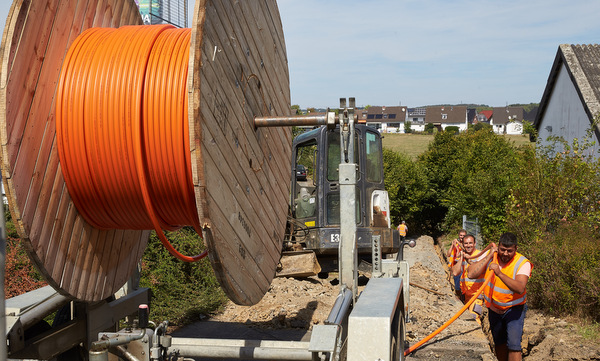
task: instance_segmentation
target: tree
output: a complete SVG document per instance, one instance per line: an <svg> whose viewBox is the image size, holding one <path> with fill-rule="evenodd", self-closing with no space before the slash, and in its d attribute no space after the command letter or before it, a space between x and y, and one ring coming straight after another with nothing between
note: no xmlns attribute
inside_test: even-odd
<svg viewBox="0 0 600 361"><path fill-rule="evenodd" d="M469 130L458 135L447 132L437 133L427 152L419 158L426 170L432 194L431 202L427 205L433 227L431 230L433 234L440 234L460 222L463 214L479 218L484 236L494 238L505 229L505 212L509 191L512 186L516 155L516 151L511 143L487 130Z"/></svg>
<svg viewBox="0 0 600 361"><path fill-rule="evenodd" d="M385 182L390 200L390 213L393 224L397 224L403 220L409 224L412 230L417 232L426 230L429 226L427 215L423 210L423 204L426 203L429 196L429 188L426 172L421 163L412 161L408 155L400 153L384 148L383 153Z"/></svg>
<svg viewBox="0 0 600 361"><path fill-rule="evenodd" d="M404 133L408 133L407 134L412 132L411 125L412 125L411 121L405 121L404 124Z"/></svg>
<svg viewBox="0 0 600 361"><path fill-rule="evenodd" d="M299 105L292 105L291 108L294 114L297 115L302 115L302 112Z"/></svg>

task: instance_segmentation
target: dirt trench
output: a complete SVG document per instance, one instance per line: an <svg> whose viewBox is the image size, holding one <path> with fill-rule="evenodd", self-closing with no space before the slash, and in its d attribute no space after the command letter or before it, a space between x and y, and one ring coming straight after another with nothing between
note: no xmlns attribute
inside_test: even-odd
<svg viewBox="0 0 600 361"><path fill-rule="evenodd" d="M314 277L304 279L276 278L272 283L268 292L259 303L253 306L239 306L229 302L221 313L177 331L173 336L194 337L224 337L218 334L231 335L232 328L242 336L250 339L258 335L264 339L283 340L308 340L313 325L322 324L328 316L339 290L336 275L332 274L327 280ZM406 324L406 340L411 346L432 332L449 319L462 307L462 303L454 296L448 277L448 271L440 251L429 236L418 237L416 248L405 248L405 258L410 262L410 282L416 285L410 288L410 322ZM528 310L523 340L524 360L532 361L543 360L600 360L600 346L596 341L583 339L573 324L561 319L545 316L535 310ZM414 359L433 360L437 359L454 360L495 360L488 337L479 324L468 315L464 314L449 327L408 357ZM359 292L368 281L367 274L362 274L359 280ZM215 329L222 323L224 330Z"/></svg>

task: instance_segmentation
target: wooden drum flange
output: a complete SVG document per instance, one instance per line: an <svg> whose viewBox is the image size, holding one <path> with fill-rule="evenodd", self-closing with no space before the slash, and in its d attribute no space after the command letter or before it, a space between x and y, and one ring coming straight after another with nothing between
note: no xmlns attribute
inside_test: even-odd
<svg viewBox="0 0 600 361"><path fill-rule="evenodd" d="M267 291L279 260L288 209L291 131L280 128L253 129L254 116L290 115L289 77L283 32L276 1L199 0L195 5L187 87L192 171L198 217L216 276L228 296L236 303L248 305L258 302ZM141 24L141 18L134 0L15 0L9 13L0 48L0 129L3 181L13 220L32 259L51 285L62 293L84 301L102 300L113 294L131 275L145 250L150 230L96 230L82 218L70 198L61 170L56 144L55 111L55 94L62 63L69 46L80 33L91 26L113 27Z"/></svg>

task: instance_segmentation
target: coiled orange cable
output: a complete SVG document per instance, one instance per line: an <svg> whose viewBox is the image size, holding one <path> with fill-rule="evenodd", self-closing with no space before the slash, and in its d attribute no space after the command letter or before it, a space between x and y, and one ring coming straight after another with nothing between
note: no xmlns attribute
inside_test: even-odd
<svg viewBox="0 0 600 361"><path fill-rule="evenodd" d="M196 261L204 257L207 252L191 257L179 253L168 241L162 230L175 230L185 226L193 226L197 233L202 234L198 219L192 180L186 89L191 29L178 29L169 25L150 26L125 26L118 29L108 28L91 28L83 32L72 44L64 60L57 91L56 118L58 149L61 167L67 187L75 205L87 222L99 229L155 229L161 241L171 254L184 261Z"/></svg>

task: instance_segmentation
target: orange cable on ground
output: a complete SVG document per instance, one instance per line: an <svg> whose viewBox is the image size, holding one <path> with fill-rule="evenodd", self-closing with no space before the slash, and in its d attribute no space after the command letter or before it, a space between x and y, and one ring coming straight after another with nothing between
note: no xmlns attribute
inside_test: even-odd
<svg viewBox="0 0 600 361"><path fill-rule="evenodd" d="M491 281L492 277L494 276L494 272L491 272L485 279L482 285L478 290L464 306L452 317L436 330L429 335L409 348L404 352L404 356L407 356L442 331L457 319L461 315L462 315L484 290L486 284ZM493 262L497 262L497 254L494 254Z"/></svg>
<svg viewBox="0 0 600 361"><path fill-rule="evenodd" d="M99 229L155 229L161 241L171 254L184 261L196 261L206 256L206 252L192 257L181 254L168 241L162 229L175 230L185 226L193 226L197 233L202 234L197 214L192 178L190 153L186 88L191 29L178 29L169 25L151 26L125 26L118 29L108 28L91 28L83 32L72 44L64 60L57 90L56 121L58 148L61 168L70 195L78 210L88 223Z"/></svg>

